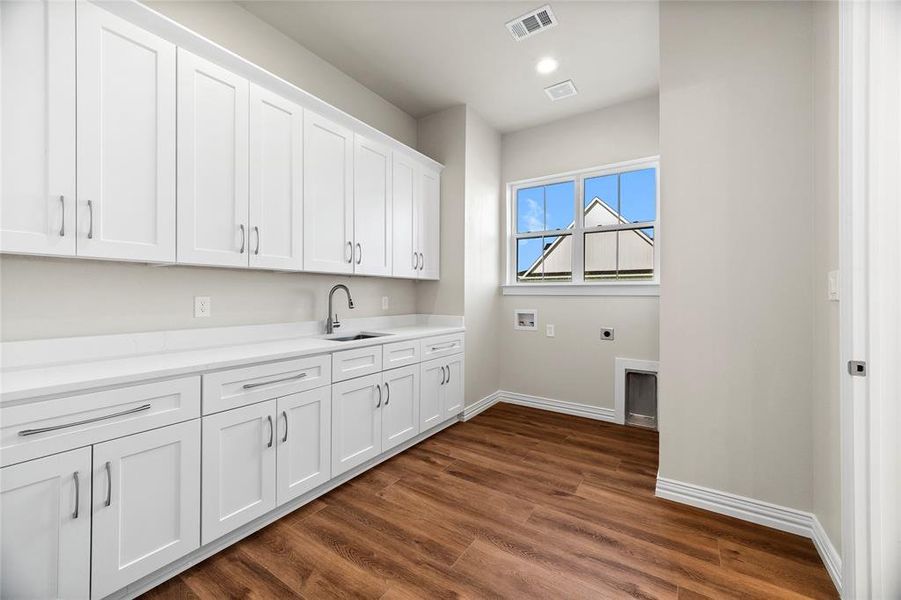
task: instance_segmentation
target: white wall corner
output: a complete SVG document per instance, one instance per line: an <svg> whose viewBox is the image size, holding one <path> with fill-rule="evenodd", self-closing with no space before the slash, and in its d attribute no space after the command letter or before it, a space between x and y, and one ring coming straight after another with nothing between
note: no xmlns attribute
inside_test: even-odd
<svg viewBox="0 0 901 600"><path fill-rule="evenodd" d="M658 474L655 495L660 498L680 503L802 536L812 540L837 590L841 593L841 558L816 516L809 512L798 510L726 492L662 477Z"/></svg>

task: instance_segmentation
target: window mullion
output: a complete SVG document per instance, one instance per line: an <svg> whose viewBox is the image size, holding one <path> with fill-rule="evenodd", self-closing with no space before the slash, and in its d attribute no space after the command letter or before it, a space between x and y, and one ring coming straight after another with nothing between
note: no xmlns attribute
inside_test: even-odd
<svg viewBox="0 0 901 600"><path fill-rule="evenodd" d="M571 263L572 265L572 283L579 284L584 282L584 271L583 267L584 259L584 220L583 207L584 183L583 176L576 177L576 182L574 198L574 228L571 244L573 254Z"/></svg>

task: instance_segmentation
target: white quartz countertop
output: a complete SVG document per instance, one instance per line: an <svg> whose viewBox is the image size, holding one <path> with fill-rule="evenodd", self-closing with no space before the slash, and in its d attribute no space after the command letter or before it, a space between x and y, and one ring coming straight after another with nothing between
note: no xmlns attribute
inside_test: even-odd
<svg viewBox="0 0 901 600"><path fill-rule="evenodd" d="M16 403L26 400L77 393L88 389L133 384L143 381L187 375L258 363L287 359L414 339L464 332L462 317L407 316L349 320L334 335L351 335L361 332L389 334L367 339L342 342L326 339L318 329L322 323L289 324L179 331L5 343L0 346L3 367L0 371L0 404Z"/></svg>

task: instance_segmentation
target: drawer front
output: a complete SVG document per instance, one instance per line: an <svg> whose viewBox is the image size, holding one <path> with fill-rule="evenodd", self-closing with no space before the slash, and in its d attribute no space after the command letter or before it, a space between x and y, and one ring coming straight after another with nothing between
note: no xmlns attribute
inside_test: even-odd
<svg viewBox="0 0 901 600"><path fill-rule="evenodd" d="M102 391L7 407L0 409L0 464L7 465L195 418L200 417L200 376L182 378Z"/></svg>
<svg viewBox="0 0 901 600"><path fill-rule="evenodd" d="M222 371L203 375L203 414L210 414L331 384L331 364L329 355L320 355Z"/></svg>
<svg viewBox="0 0 901 600"><path fill-rule="evenodd" d="M422 357L422 361L425 361L460 353L464 351L464 336L461 332L460 334L455 334L426 338L421 341Z"/></svg>
<svg viewBox="0 0 901 600"><path fill-rule="evenodd" d="M420 355L420 340L412 340L383 345L383 367L385 370L419 363L421 358Z"/></svg>
<svg viewBox="0 0 901 600"><path fill-rule="evenodd" d="M382 345L337 352L332 355L332 381L337 382L382 371Z"/></svg>

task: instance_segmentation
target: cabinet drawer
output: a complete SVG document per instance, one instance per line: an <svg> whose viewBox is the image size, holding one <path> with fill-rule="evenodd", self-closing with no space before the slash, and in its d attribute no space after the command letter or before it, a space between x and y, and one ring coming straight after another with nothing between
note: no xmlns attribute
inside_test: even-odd
<svg viewBox="0 0 901 600"><path fill-rule="evenodd" d="M420 340L410 340L402 342L383 345L383 367L385 370L408 365L420 363Z"/></svg>
<svg viewBox="0 0 901 600"><path fill-rule="evenodd" d="M8 407L0 409L0 454L3 465L15 463L199 417L200 413L200 376L189 377L108 390Z"/></svg>
<svg viewBox="0 0 901 600"><path fill-rule="evenodd" d="M337 352L332 355L332 378L333 382L341 381L382 371L382 345Z"/></svg>
<svg viewBox="0 0 901 600"><path fill-rule="evenodd" d="M461 332L460 334L455 334L426 338L421 341L422 357L422 361L426 361L432 359L460 353L464 351L464 336Z"/></svg>
<svg viewBox="0 0 901 600"><path fill-rule="evenodd" d="M330 384L331 380L331 365L328 355L320 355L234 369L203 375L203 414L210 414Z"/></svg>

